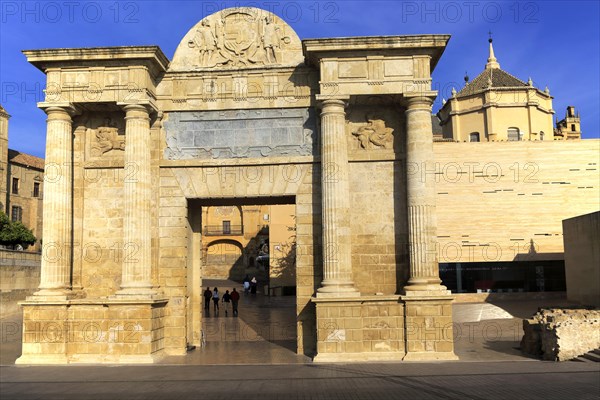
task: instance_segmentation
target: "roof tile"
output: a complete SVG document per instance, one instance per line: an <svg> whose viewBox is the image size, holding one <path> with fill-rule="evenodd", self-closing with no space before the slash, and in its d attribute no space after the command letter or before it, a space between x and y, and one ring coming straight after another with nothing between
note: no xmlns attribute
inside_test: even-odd
<svg viewBox="0 0 600 400"><path fill-rule="evenodd" d="M8 161L11 162L42 170L44 170L45 163L44 159L31 155L24 153L11 149L8 149Z"/></svg>

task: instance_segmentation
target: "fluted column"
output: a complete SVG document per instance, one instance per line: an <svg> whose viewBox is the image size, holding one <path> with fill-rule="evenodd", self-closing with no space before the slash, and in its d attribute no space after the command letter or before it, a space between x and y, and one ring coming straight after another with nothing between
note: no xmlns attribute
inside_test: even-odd
<svg viewBox="0 0 600 400"><path fill-rule="evenodd" d="M124 109L126 113L125 152L125 167L126 171L124 184L123 223L123 238L124 242L123 253L121 290L117 291L117 296L145 296L154 294L152 282L151 249L151 198L152 194L151 181L151 160L150 123L149 111L144 105L126 105Z"/></svg>
<svg viewBox="0 0 600 400"><path fill-rule="evenodd" d="M45 109L47 116L47 126L45 164L45 173L43 207L43 220L41 274L39 289L34 295L38 296L62 297L68 296L71 291L72 210L72 155L73 137L71 113L75 110L70 106L64 107L52 106Z"/></svg>
<svg viewBox="0 0 600 400"><path fill-rule="evenodd" d="M421 96L407 99L406 120L407 141L406 145L407 157L407 184L408 228L410 277L404 289L406 292L415 291L437 291L447 289L440 283L436 244L437 234L435 184L435 169L431 115L432 98Z"/></svg>
<svg viewBox="0 0 600 400"><path fill-rule="evenodd" d="M328 99L321 102L321 166L323 253L323 270L324 278L318 291L318 296L356 296L360 293L355 289L352 280L349 187L347 144L345 132L345 101L338 99Z"/></svg>

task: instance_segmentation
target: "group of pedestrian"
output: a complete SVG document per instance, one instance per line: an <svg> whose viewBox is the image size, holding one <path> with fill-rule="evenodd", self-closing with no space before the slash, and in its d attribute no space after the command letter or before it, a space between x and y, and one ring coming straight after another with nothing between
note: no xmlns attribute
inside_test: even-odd
<svg viewBox="0 0 600 400"><path fill-rule="evenodd" d="M234 318L238 316L238 305L240 297L239 293L233 287L231 294L228 289L221 298L219 294L218 288L216 287L211 291L208 286L204 292L204 301L205 299L204 307L208 314L210 307L210 303L212 298L213 304L213 308L216 315L219 310L219 304L220 300L223 303L225 311L225 316L229 315L228 314L229 308L231 303L231 305Z"/></svg>

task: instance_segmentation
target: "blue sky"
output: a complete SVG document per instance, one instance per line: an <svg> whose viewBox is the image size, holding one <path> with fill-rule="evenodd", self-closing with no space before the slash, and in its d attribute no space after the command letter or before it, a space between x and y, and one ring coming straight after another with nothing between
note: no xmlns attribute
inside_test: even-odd
<svg viewBox="0 0 600 400"><path fill-rule="evenodd" d="M525 82L530 76L538 88L549 87L554 100L553 105L560 120L563 116L567 105L574 105L581 112L583 137L600 138L600 23L599 1L348 1L101 1L0 1L0 102L12 117L9 122L10 148L43 157L45 142L45 114L36 107L36 102L41 101L45 75L27 62L20 50L27 49L135 45L159 45L170 59L180 40L196 22L215 11L226 7L250 5L273 11L293 27L301 38L440 33L451 34L452 38L433 75L435 88L440 92L433 111L439 110L442 96L448 98L452 86L462 87L465 70L472 79L482 71L486 62L488 31L493 31L495 53L502 68Z"/></svg>

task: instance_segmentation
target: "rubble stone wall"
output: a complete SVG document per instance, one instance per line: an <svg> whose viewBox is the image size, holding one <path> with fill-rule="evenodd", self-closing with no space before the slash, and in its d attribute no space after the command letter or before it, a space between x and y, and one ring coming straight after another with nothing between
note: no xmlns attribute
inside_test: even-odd
<svg viewBox="0 0 600 400"><path fill-rule="evenodd" d="M592 350L600 347L600 309L555 309L541 309L530 319L523 321L524 336L521 342L521 349L526 353L541 356L544 360L557 361L564 361L572 359Z"/></svg>

